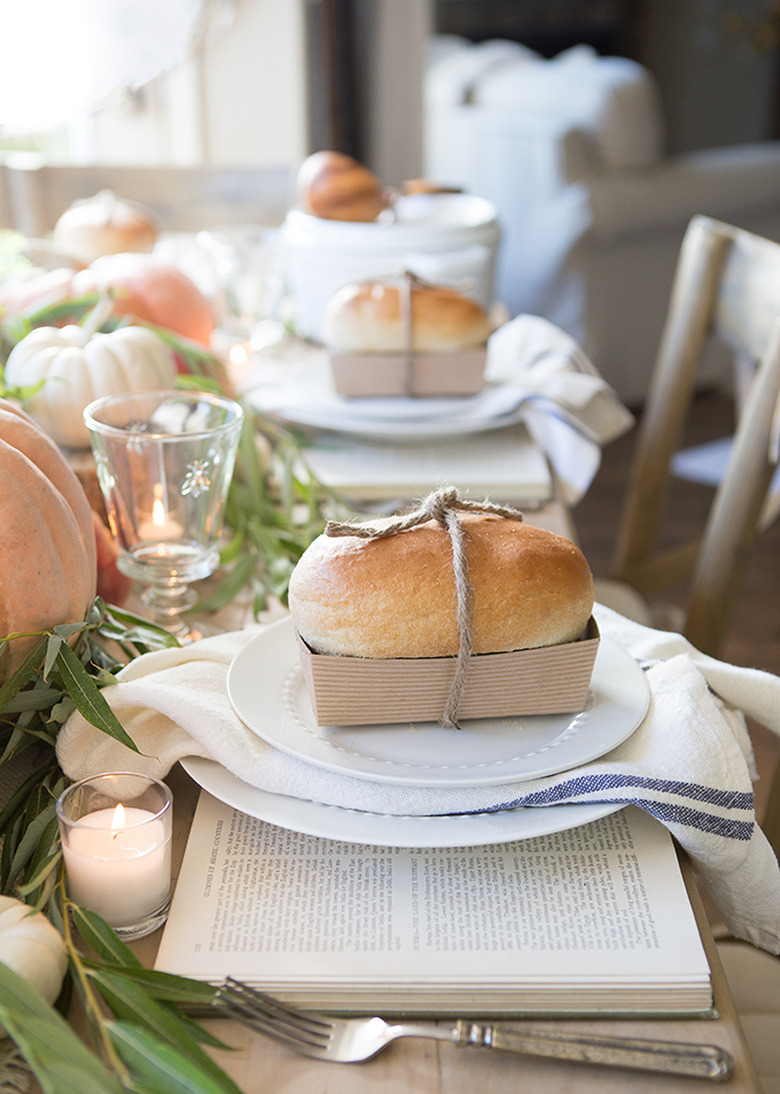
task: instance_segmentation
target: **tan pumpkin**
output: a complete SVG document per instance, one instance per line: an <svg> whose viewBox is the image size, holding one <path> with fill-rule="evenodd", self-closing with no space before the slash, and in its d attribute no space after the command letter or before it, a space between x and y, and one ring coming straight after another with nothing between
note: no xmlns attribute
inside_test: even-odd
<svg viewBox="0 0 780 1094"><path fill-rule="evenodd" d="M81 622L97 590L96 547L92 513L81 485L57 446L31 417L14 405L0 398L0 598L0 637L15 633L35 633L66 622ZM0 651L0 683L14 670L35 639L12 641Z"/></svg>
<svg viewBox="0 0 780 1094"><path fill-rule="evenodd" d="M40 326L18 342L9 355L5 370L6 381L13 386L29 387L44 379L44 386L26 401L26 408L58 445L75 448L88 448L90 443L82 412L89 402L104 395L134 391L166 389L175 386L176 366L172 350L152 331L143 327L126 326L109 333L95 333L84 327L70 325L61 328Z"/></svg>
<svg viewBox="0 0 780 1094"><path fill-rule="evenodd" d="M84 263L89 263L104 255L126 252L150 252L159 235L159 223L154 213L145 206L118 196L108 189L89 197L76 201L58 218L51 237L63 251Z"/></svg>
<svg viewBox="0 0 780 1094"><path fill-rule="evenodd" d="M40 912L34 913L26 904L7 896L0 896L0 961L28 982L49 1004L54 1003L60 992L67 968L67 958L62 937L50 921ZM0 1025L0 1036L5 1032Z"/></svg>

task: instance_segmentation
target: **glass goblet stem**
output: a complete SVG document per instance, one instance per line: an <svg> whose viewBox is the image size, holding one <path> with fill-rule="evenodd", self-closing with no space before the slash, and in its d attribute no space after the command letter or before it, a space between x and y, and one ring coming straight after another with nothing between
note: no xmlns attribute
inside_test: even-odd
<svg viewBox="0 0 780 1094"><path fill-rule="evenodd" d="M148 585L141 593L141 599L152 612L156 623L181 639L190 633L190 626L183 617L183 613L193 607L197 600L196 593L185 584L178 582L169 582Z"/></svg>

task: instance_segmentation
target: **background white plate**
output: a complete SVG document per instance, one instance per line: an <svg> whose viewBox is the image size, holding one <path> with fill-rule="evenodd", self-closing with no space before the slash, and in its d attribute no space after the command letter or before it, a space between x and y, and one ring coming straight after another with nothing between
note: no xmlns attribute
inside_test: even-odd
<svg viewBox="0 0 780 1094"><path fill-rule="evenodd" d="M426 817L368 813L275 794L257 789L244 782L214 761L188 756L181 765L200 786L219 800L249 815L280 827L310 835L356 843L390 847L467 847L502 843L560 832L586 824L624 808L623 804L590 804L518 809L487 813Z"/></svg>
<svg viewBox="0 0 780 1094"><path fill-rule="evenodd" d="M366 779L409 786L469 786L492 785L531 779L564 771L604 755L625 740L642 721L649 703L649 689L643 672L631 656L609 638L600 641L586 708L578 714L464 720L461 730L446 729L434 723L338 727L317 727L299 662L293 620L287 616L260 633L234 658L227 675L227 692L236 713L251 730L268 743L315 766Z"/></svg>
<svg viewBox="0 0 780 1094"><path fill-rule="evenodd" d="M260 413L276 415L289 423L362 437L389 441L450 439L454 431L459 435L495 429L521 421L524 414L521 391L508 384L490 384L477 395L455 398L371 398L347 399L334 392L327 358L299 363L286 362L282 369L266 364L262 381L245 392L246 400Z"/></svg>

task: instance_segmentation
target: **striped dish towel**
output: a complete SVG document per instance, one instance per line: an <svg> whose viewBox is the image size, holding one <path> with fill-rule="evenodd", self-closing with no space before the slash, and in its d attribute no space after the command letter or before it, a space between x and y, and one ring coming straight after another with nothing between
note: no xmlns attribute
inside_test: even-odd
<svg viewBox="0 0 780 1094"><path fill-rule="evenodd" d="M686 850L706 882L723 921L732 932L771 952L780 952L780 869L771 847L755 821L752 753L741 710L780 735L780 678L764 672L729 665L699 653L679 635L645 628L600 605L594 611L603 635L625 648L644 668L652 697L646 717L629 739L603 757L560 774L502 785L451 787L409 786L372 781L317 767L261 741L235 716L226 692L226 673L233 658L257 633L257 627L206 639L182 649L158 651L137 659L120 672L120 683L104 693L143 755L136 755L93 728L76 712L62 729L58 741L58 755L65 772L74 779L107 770L140 770L162 778L177 760L189 755L211 757L245 782L270 792L368 812L413 815L459 814L518 808L553 808L560 803L632 803L658 818Z"/></svg>

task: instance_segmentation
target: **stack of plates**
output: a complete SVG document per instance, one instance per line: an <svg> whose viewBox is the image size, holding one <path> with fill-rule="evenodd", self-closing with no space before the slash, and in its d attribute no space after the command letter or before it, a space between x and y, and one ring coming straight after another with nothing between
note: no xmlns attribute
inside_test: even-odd
<svg viewBox="0 0 780 1094"><path fill-rule="evenodd" d="M389 783L409 788L500 786L563 772L603 756L628 738L644 718L649 702L649 689L642 670L624 649L602 637L586 708L578 714L468 720L459 732L436 725L317 727L299 665L292 619L286 618L259 633L234 660L228 673L228 693L235 712L258 739L316 767L372 783ZM183 766L203 788L222 801L255 817L299 832L352 842L401 847L475 846L528 838L576 827L623 808L613 804L562 805L551 808L520 808L442 816L402 816L348 809L267 792L250 786L213 761L187 758Z"/></svg>

